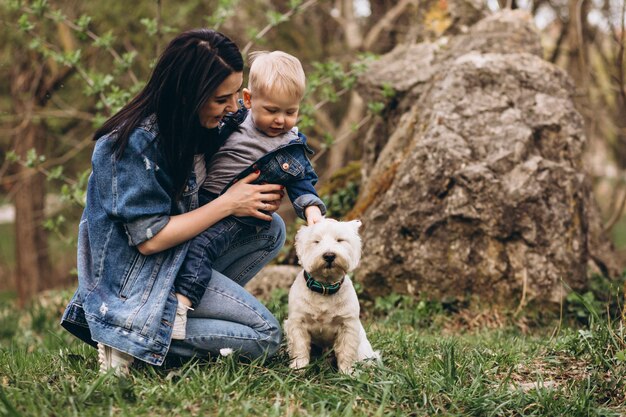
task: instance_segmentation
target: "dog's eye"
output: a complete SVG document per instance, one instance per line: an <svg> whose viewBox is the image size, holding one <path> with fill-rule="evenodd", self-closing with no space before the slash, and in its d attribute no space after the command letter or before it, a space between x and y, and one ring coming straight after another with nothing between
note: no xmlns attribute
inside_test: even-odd
<svg viewBox="0 0 626 417"><path fill-rule="evenodd" d="M345 239L337 239L337 242L340 243L345 242Z"/></svg>
<svg viewBox="0 0 626 417"><path fill-rule="evenodd" d="M314 243L314 244L318 244L321 242L319 240L315 240Z"/></svg>

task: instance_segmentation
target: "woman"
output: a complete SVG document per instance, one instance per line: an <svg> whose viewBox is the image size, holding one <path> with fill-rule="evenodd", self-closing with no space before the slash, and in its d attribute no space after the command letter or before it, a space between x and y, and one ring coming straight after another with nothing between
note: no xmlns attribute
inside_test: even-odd
<svg viewBox="0 0 626 417"><path fill-rule="evenodd" d="M92 158L93 169L88 183L86 206L79 226L78 247L78 287L63 316L61 324L73 334L98 348L101 372L113 368L117 374L126 372L134 357L154 365L161 365L168 354L184 357L219 353L220 349L229 348L251 358L275 354L281 339L279 323L263 305L242 288L274 256L284 244L284 223L275 213L283 195L280 185L252 185L259 172L252 174L206 205L198 207L198 184L206 171L204 164L221 144L217 129L223 116L235 110L243 78L243 61L237 46L221 33L201 28L183 33L174 39L163 52L145 88L128 104L104 124L94 135L96 143ZM171 342L171 335L177 304L173 283L186 252L189 240L228 215L255 217L271 221L271 226L262 233L238 237L214 268L212 279L199 305L188 316L185 340Z"/></svg>

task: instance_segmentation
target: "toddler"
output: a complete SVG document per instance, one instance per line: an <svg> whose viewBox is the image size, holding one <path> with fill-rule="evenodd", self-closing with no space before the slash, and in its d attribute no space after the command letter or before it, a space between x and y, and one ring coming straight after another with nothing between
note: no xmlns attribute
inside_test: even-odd
<svg viewBox="0 0 626 417"><path fill-rule="evenodd" d="M317 223L327 210L313 187L318 179L305 153L313 153L306 143L306 139L295 126L301 101L305 91L305 75L299 59L281 51L252 53L248 87L243 89L243 106L238 112L226 118L219 134L227 139L207 165L202 159L196 162L196 177L202 184L199 194L199 204L206 204L228 189L232 184L251 173L261 171L255 183L267 183L284 185L297 215L306 220L309 225ZM188 253L175 281L175 291L178 301L177 311L172 334L172 339L184 339L188 311L199 302L210 280L214 263L244 228L263 228L269 222L256 218L230 216L220 221L190 241ZM205 165L211 167L206 173Z"/></svg>

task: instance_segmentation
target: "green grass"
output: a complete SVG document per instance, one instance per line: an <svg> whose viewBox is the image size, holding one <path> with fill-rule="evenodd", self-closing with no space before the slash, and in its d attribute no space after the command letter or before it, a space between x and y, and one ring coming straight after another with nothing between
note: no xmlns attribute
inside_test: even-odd
<svg viewBox="0 0 626 417"><path fill-rule="evenodd" d="M242 363L231 357L208 361L191 361L181 367L161 368L145 366L132 370L129 379L97 374L96 351L73 338L58 326L58 319L69 292L56 292L40 298L37 304L22 312L13 311L10 301L0 297L0 416L205 416L497 416L624 416L624 385L626 355L621 325L613 322L582 297L572 306L577 313L587 304L588 314L582 322L578 314L568 314L569 303L564 310L567 317L548 324L528 326L522 318L486 310L474 312L440 303L417 301L401 296L390 296L365 305L368 316L364 321L372 343L383 355L383 366L361 367L351 376L338 374L324 357L319 359L303 372L290 371L284 347L277 356L265 362ZM280 319L285 317L286 293L276 292L268 306ZM481 318L482 326L467 327L471 317Z"/></svg>

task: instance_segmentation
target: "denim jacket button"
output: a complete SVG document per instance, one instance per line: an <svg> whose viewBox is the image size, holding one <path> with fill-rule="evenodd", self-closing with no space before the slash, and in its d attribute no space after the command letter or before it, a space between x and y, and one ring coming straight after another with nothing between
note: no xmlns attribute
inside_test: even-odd
<svg viewBox="0 0 626 417"><path fill-rule="evenodd" d="M287 163L283 163L282 166L283 170L288 170L289 168L289 164Z"/></svg>

